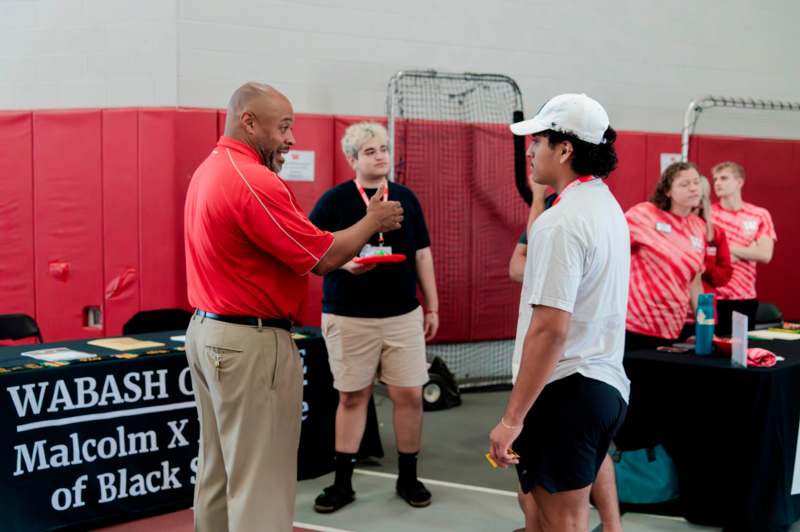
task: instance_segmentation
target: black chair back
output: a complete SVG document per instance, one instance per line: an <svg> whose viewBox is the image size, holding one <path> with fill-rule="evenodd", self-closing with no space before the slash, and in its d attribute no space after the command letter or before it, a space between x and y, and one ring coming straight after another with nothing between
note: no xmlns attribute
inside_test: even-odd
<svg viewBox="0 0 800 532"><path fill-rule="evenodd" d="M756 314L755 325L754 329L766 329L772 327L783 327L783 315L779 308L774 304L766 302L759 302Z"/></svg>
<svg viewBox="0 0 800 532"><path fill-rule="evenodd" d="M0 316L0 340L18 340L30 337L36 337L39 343L43 343L42 336L38 325L35 319L25 314L6 314Z"/></svg>
<svg viewBox="0 0 800 532"><path fill-rule="evenodd" d="M127 322L123 325L123 334L127 335L166 331L177 330L187 330L192 314L192 313L184 309L176 308L161 309L142 311L137 313Z"/></svg>

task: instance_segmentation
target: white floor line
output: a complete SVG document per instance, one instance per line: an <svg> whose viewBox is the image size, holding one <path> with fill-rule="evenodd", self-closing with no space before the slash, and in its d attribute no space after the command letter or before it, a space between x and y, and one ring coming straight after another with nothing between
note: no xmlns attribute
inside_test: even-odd
<svg viewBox="0 0 800 532"><path fill-rule="evenodd" d="M335 528L298 522L294 522L292 526L310 530L322 532L354 532L352 531Z"/></svg>
<svg viewBox="0 0 800 532"><path fill-rule="evenodd" d="M641 515L653 518L676 521L687 522L685 518L680 516L671 516L665 515L649 514L634 512L627 512L622 516L628 516Z"/></svg>
<svg viewBox="0 0 800 532"><path fill-rule="evenodd" d="M516 492L471 485L455 483L424 478L418 480L428 484L465 490L498 495L516 497ZM354 472L359 474L390 479L397 479L397 474L388 473L359 469L355 469Z"/></svg>

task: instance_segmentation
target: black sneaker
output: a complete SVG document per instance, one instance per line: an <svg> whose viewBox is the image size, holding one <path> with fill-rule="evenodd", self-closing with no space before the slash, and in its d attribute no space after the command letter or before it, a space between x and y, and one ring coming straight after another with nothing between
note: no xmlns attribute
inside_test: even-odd
<svg viewBox="0 0 800 532"><path fill-rule="evenodd" d="M331 513L340 509L355 500L355 491L347 491L335 485L327 487L322 491L324 492L315 499L314 510L319 513Z"/></svg>
<svg viewBox="0 0 800 532"><path fill-rule="evenodd" d="M407 481L402 483L398 482L396 485L397 494L413 507L425 507L431 505L431 494L419 480L415 479L412 481Z"/></svg>

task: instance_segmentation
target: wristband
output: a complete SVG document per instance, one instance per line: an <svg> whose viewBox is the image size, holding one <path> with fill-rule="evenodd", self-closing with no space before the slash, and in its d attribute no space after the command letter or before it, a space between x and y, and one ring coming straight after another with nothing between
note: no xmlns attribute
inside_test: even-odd
<svg viewBox="0 0 800 532"><path fill-rule="evenodd" d="M506 424L503 418L502 416L500 422L502 426L508 429L514 430L523 428L524 425L513 426L511 425Z"/></svg>

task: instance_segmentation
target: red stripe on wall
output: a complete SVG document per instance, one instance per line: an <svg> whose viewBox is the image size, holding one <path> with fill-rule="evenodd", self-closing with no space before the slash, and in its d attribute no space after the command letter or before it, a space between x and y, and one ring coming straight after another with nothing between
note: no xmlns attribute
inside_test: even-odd
<svg viewBox="0 0 800 532"><path fill-rule="evenodd" d="M36 316L35 297L34 266L33 189L32 117L30 112L2 112L0 117L0 180L2 191L0 195L0 313L23 313Z"/></svg>

